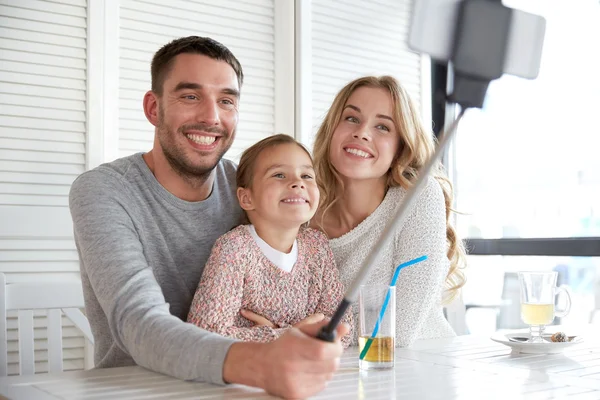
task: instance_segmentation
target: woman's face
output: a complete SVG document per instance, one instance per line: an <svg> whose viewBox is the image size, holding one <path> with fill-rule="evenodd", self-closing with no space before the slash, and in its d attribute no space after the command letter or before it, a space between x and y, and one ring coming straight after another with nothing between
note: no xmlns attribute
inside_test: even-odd
<svg viewBox="0 0 600 400"><path fill-rule="evenodd" d="M400 138L392 118L393 114L393 105L391 97L388 91L382 88L364 87L355 90L348 100L344 107L341 119L333 134L329 154L331 163L345 181L380 179L386 175L398 150Z"/></svg>

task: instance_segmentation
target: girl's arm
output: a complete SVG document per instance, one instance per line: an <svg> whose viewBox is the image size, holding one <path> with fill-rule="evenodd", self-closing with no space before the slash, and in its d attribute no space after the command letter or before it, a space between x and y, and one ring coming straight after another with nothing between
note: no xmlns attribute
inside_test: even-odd
<svg viewBox="0 0 600 400"><path fill-rule="evenodd" d="M248 263L244 263L246 250L242 240L228 233L217 240L209 257L193 300L188 317L188 321L202 328L225 336L234 338L244 341L269 342L279 337L287 329L281 328L274 329L266 326L244 327L236 326L236 320L242 305L244 277Z"/></svg>
<svg viewBox="0 0 600 400"><path fill-rule="evenodd" d="M440 308L441 314L441 296L446 276L449 269L449 261L446 254L447 250L446 235L446 216L444 196L440 185L435 178L429 178L426 188L417 200L404 226L395 238L395 248L393 260L396 266L403 262L425 255L427 260L404 269L399 274L396 290L396 330L397 346L405 347L413 343L434 308Z"/></svg>
<svg viewBox="0 0 600 400"><path fill-rule="evenodd" d="M332 317L343 298L345 291L339 277L339 272L331 249L326 236L319 232L314 232L319 235L318 245L321 250L317 253L321 259L319 262L323 269L322 278L322 290L320 300L314 313L321 313L328 317ZM350 327L350 332L341 339L342 345L346 348L350 346L354 333L355 328L351 308L349 308L345 314L342 321L347 323Z"/></svg>

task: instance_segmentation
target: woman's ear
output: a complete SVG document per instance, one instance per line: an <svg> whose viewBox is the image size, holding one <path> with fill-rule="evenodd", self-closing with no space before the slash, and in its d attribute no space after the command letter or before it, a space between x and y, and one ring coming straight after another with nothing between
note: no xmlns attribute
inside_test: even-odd
<svg viewBox="0 0 600 400"><path fill-rule="evenodd" d="M246 188L238 187L237 191L237 195L238 199L240 205L243 210L248 211L254 210L250 189Z"/></svg>

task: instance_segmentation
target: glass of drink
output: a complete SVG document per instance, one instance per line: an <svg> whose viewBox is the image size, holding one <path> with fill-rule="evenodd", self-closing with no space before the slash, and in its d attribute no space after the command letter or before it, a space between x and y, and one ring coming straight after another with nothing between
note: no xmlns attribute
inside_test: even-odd
<svg viewBox="0 0 600 400"><path fill-rule="evenodd" d="M536 343L545 342L542 337L545 327L553 321L555 316L564 317L569 313L571 305L571 298L570 289L565 285L556 288L557 272L519 272L520 295L521 305L521 320L530 326L530 338L528 342ZM565 309L561 310L557 310L555 306L555 298L560 293L565 293L567 301Z"/></svg>
<svg viewBox="0 0 600 400"><path fill-rule="evenodd" d="M377 369L388 369L394 366L395 333L396 313L396 295L395 286L383 285L364 285L360 287L359 298L359 367L366 370Z"/></svg>

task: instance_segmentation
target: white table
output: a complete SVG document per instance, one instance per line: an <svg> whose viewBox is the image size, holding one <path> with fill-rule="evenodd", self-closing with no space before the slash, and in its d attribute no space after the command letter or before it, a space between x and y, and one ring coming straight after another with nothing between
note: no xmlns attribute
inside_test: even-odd
<svg viewBox="0 0 600 400"><path fill-rule="evenodd" d="M562 355L532 355L511 353L511 349L484 337L465 336L448 339L420 341L409 349L397 349L396 368L388 371L359 371L358 366L358 354L355 348L346 350L339 370L326 389L314 399L498 399L545 399L554 398L579 400L588 399L600 399L600 341L594 338L600 331L600 327L586 332L585 341ZM262 399L271 397L259 390L236 385L223 387L200 383L184 382L137 367L118 368L37 375L26 377L9 377L0 379L0 394L14 400L99 399Z"/></svg>

